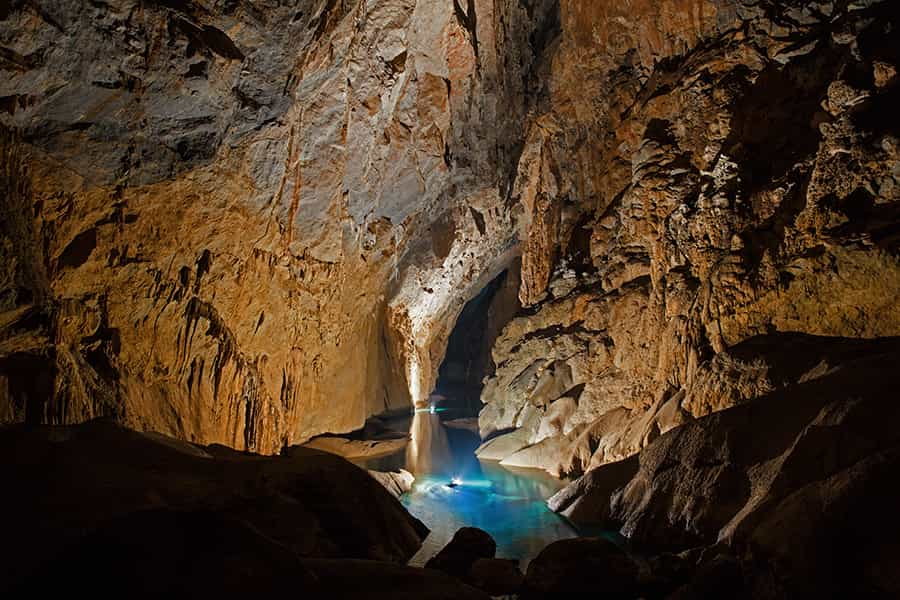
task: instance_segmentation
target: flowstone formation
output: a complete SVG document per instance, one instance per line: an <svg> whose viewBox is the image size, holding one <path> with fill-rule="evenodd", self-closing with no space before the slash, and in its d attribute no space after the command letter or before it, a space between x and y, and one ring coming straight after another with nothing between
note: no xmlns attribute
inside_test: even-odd
<svg viewBox="0 0 900 600"><path fill-rule="evenodd" d="M793 347L800 357L786 353L783 333L867 340L900 334L900 271L897 218L900 200L897 121L890 107L898 102L898 8L891 2L667 2L561 2L561 33L548 75L549 98L528 133L512 194L525 210L520 297L527 310L505 328L492 352L497 374L485 384L480 422L482 438L492 438L478 453L514 466L533 466L570 477L632 456L665 432L693 419L829 373L834 366L820 356L799 373L782 367L783 361L812 359L824 350L816 344Z"/></svg>
<svg viewBox="0 0 900 600"><path fill-rule="evenodd" d="M552 544L525 574L486 553L467 556L457 575L483 589L544 599L604 590L622 597L683 598L899 597L896 403L900 323L900 4L893 0L93 0L13 0L0 3L0 440L7 448L11 515L18 515L7 587L95 585L80 575L113 559L121 568L109 588L140 588L149 568L176 578L155 580L160 595L201 585L171 566L181 556L202 573L228 573L222 592L268 582L275 592L306 586L325 597L354 597L362 580L370 597L484 597L481 592L440 574L367 560L404 561L425 533L393 497L410 486L410 473L368 475L343 461L293 447L323 433L359 432L370 415L428 404L458 316L488 285L500 288L469 322L486 331L461 333L443 373L468 395L484 372L478 456L576 479L549 503L575 524L620 531L636 556L597 538ZM380 453L363 432L352 439L320 438L314 445L358 457ZM222 542L219 556L191 550L214 533ZM270 515L298 517L288 531ZM356 488L366 490L373 508L354 499ZM492 365L475 359L491 345Z"/></svg>
<svg viewBox="0 0 900 600"><path fill-rule="evenodd" d="M289 3L174 0L5 2L0 13L0 118L11 133L3 133L3 179L8 206L2 217L3 278L0 299L0 420L65 424L107 415L130 427L163 432L184 439L270 453L323 433L359 429L368 415L424 401L432 388L453 322L467 300L509 265L516 252L517 207L508 198L528 111L540 96L539 65L558 19L554 3L315 0Z"/></svg>

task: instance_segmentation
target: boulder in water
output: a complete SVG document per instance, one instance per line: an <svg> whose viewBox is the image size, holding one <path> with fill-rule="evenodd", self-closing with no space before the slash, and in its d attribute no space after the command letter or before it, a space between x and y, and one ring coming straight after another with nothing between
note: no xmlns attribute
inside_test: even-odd
<svg viewBox="0 0 900 600"><path fill-rule="evenodd" d="M496 552L496 541L486 532L478 528L466 527L458 530L450 542L435 556L426 563L426 568L436 569L462 579L466 579L474 563L479 559L493 559Z"/></svg>
<svg viewBox="0 0 900 600"><path fill-rule="evenodd" d="M403 494L410 491L416 478L408 471L404 469L397 470L399 471L386 472L370 470L367 472L393 495L398 498Z"/></svg>

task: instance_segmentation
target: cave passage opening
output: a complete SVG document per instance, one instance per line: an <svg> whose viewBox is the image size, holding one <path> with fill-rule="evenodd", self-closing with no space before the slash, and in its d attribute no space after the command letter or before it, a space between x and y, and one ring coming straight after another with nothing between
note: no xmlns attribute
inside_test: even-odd
<svg viewBox="0 0 900 600"><path fill-rule="evenodd" d="M416 476L411 489L400 498L404 506L427 525L431 532L409 564L421 566L449 542L460 527L477 527L486 531L496 540L498 557L527 562L550 542L576 535L574 529L546 506L546 499L562 487L563 483L538 470L512 470L490 462L482 462L476 456L476 450L481 443L477 418L482 407L481 394L485 379L495 373L491 350L503 329L519 312L519 262L515 259L510 266L485 285L463 307L453 325L433 389L426 402L414 411L409 430L409 442L401 465ZM398 468L400 464L381 461L374 468Z"/></svg>
<svg viewBox="0 0 900 600"><path fill-rule="evenodd" d="M434 406L445 419L476 418L482 407L481 396L485 379L493 375L495 368L492 357L492 350L494 343L504 327L520 309L518 298L518 269L514 266L503 271L480 290L464 307L457 318L449 337L443 361L440 365L435 385L430 398L430 406Z"/></svg>

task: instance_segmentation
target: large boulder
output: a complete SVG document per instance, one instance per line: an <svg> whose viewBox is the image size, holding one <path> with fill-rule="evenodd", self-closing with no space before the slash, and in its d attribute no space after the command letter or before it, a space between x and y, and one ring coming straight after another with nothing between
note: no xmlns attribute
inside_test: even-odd
<svg viewBox="0 0 900 600"><path fill-rule="evenodd" d="M368 470L369 475L383 486L394 496L398 498L411 490L415 481L415 477L409 472L404 469L399 469L401 470L388 472Z"/></svg>
<svg viewBox="0 0 900 600"><path fill-rule="evenodd" d="M591 538L576 538L557 541L546 547L529 565L526 576L524 597L529 599L572 598L599 596L610 599L633 598L638 591L639 566L624 550L605 538L595 537Z"/></svg>
<svg viewBox="0 0 900 600"><path fill-rule="evenodd" d="M492 558L481 558L472 563L467 580L473 586L486 592L492 596L498 596L515 594L519 592L524 582L524 576L519 568L517 560Z"/></svg>
<svg viewBox="0 0 900 600"><path fill-rule="evenodd" d="M887 339L857 344L855 352L839 364L822 368L802 383L771 393L756 401L704 417L662 436L640 454L638 473L620 490L596 499L601 509L609 502L609 517L636 546L646 550L678 550L720 543L730 546L749 574L748 585L764 585L759 581L778 582L776 587L790 597L850 597L894 594L899 588L896 574L897 538L900 533L900 491L893 481L900 462L900 434L894 425L900 420L900 406L895 400L900 378L900 340Z"/></svg>
<svg viewBox="0 0 900 600"><path fill-rule="evenodd" d="M114 597L121 595L144 598L237 597L246 595L291 593L316 597L319 592L318 579L289 548L265 536L244 521L210 510L183 511L169 508L157 508L139 511L112 518L59 552L27 578L16 582L10 591L11 597L49 597L59 594L79 596Z"/></svg>
<svg viewBox="0 0 900 600"><path fill-rule="evenodd" d="M439 570L461 579L467 578L472 565L479 559L493 559L496 552L496 542L488 533L480 529L472 527L465 527L458 530L448 544L436 555L426 562L426 568Z"/></svg>
<svg viewBox="0 0 900 600"><path fill-rule="evenodd" d="M137 512L109 521L43 566L37 573L12 590L12 597L49 597L53 595L112 597L123 595L138 598L230 598L268 596L307 598L313 600L457 600L487 600L487 595L442 573L390 563L355 559L302 559L285 547L267 538L245 523L213 512L160 509Z"/></svg>
<svg viewBox="0 0 900 600"><path fill-rule="evenodd" d="M0 430L0 480L15 493L0 496L0 510L16 517L5 524L0 586L15 586L48 565L85 549L85 555L117 557L127 563L132 559L164 567L170 559L164 550L168 542L160 532L185 530L171 537L172 558L183 555L188 563L199 559L192 555L220 535L224 547L210 556L211 563L197 563L201 571L242 561L243 551L231 547L241 544L278 557L285 564L295 564L293 557L354 558L404 562L417 551L428 530L365 471L334 455L306 449L295 449L289 457L267 457L237 452L221 446L199 447L172 439L129 431L111 423L94 421L80 426L30 428L18 425ZM254 559L247 562L247 581L267 578L268 568ZM129 532L147 540L147 556L129 540ZM104 575L91 570L80 575L88 581Z"/></svg>
<svg viewBox="0 0 900 600"><path fill-rule="evenodd" d="M645 548L676 549L745 537L750 524L791 494L812 483L835 476L866 459L873 459L900 443L900 435L892 425L900 416L900 406L893 399L900 377L900 339L874 341L858 349L856 354L812 379L768 394L759 400L698 419L659 438L640 454L640 466L634 478L612 498L611 518L622 524L622 533Z"/></svg>
<svg viewBox="0 0 900 600"><path fill-rule="evenodd" d="M563 516L577 526L588 526L612 529L616 528L610 512L610 499L614 492L625 486L637 472L639 465L638 456L635 455L627 459L602 466L590 471L565 487L546 501L549 508Z"/></svg>
<svg viewBox="0 0 900 600"><path fill-rule="evenodd" d="M731 598L745 600L755 597L748 594L747 585L744 579L742 565L734 556L727 553L708 552L706 556L701 556L699 562L695 567L689 581L679 587L670 595L666 596L667 600L701 600L713 598Z"/></svg>

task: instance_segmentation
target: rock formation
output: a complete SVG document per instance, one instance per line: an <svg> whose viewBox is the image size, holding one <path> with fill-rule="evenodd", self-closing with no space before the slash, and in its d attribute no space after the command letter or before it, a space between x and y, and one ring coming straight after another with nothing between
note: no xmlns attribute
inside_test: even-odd
<svg viewBox="0 0 900 600"><path fill-rule="evenodd" d="M634 560L612 542L602 538L576 538L568 540L561 540L549 545L530 563L525 582L526 589L522 597L528 600L587 597L601 589L604 596L613 599L635 598L639 593L638 580L639 569Z"/></svg>
<svg viewBox="0 0 900 600"><path fill-rule="evenodd" d="M403 469L396 471L387 472L368 470L369 474L394 496L400 498L404 493L409 492L412 488L415 478L410 472Z"/></svg>
<svg viewBox="0 0 900 600"><path fill-rule="evenodd" d="M525 211L520 299L529 309L508 325L493 350L497 374L485 384L480 426L483 438L518 429L481 450L481 455L571 476L633 455L661 434L689 420L753 399L791 383L778 372L785 356L782 333L869 339L900 334L900 264L898 260L898 128L886 107L897 101L898 9L891 2L643 2L624 4L561 1L561 34L548 75L549 99L527 135L512 193ZM802 379L828 367L812 361ZM792 348L814 358L816 347Z"/></svg>
<svg viewBox="0 0 900 600"><path fill-rule="evenodd" d="M361 428L367 415L423 400L431 390L453 322L466 301L511 263L516 252L518 210L508 197L528 111L541 95L538 70L558 14L554 2L304 0L296 3L175 0L123 0L5 3L0 16L2 122L18 133L2 135L3 177L11 211L4 211L0 418L66 424L106 415L136 429L161 431L184 439L270 453L322 433Z"/></svg>
<svg viewBox="0 0 900 600"><path fill-rule="evenodd" d="M722 545L743 562L749 598L783 597L756 588L775 588L788 597L890 597L898 593L896 541L900 526L895 509L900 497L894 478L900 456L900 436L893 425L900 410L895 400L900 370L900 339L874 341L826 339L782 341L783 347L795 354L793 362L786 352L780 365L804 369L802 346L814 344L829 355L816 371L796 383L739 406L711 414L662 435L632 459L596 468L552 498L550 505L578 524L620 530L640 552L676 552Z"/></svg>
<svg viewBox="0 0 900 600"><path fill-rule="evenodd" d="M896 468L895 397L900 313L900 8L893 0L299 0L292 2L229 0L10 0L0 6L0 423L67 426L103 417L152 437L198 464L270 464L235 451L292 455L309 470L326 458L295 447L318 436L357 431L372 414L427 405L454 327L466 303L507 272L481 323L485 334L459 338L474 360L493 344L481 398L479 457L580 478L550 502L572 520L615 527L656 557L635 576L627 559L622 592L702 598L740 584L753 597L898 594L896 566L896 539L889 482ZM225 514L200 516L153 485L137 494L120 521L89 524L83 555L123 542L122 531L177 531L186 513L197 517L195 534L214 529L273 558L271 565L247 563L272 582L297 561ZM338 550L295 570L304 581L328 581L337 597L352 595L333 558L405 557L418 529L393 503L388 521L403 524L399 542L345 549L320 527L302 542ZM16 481L44 471L39 456L98 424L79 429L10 428ZM538 596L568 587L553 561L571 550L548 548L546 571L529 573L525 587ZM355 470L348 480L385 497L377 481ZM398 568L398 581L424 583L438 576ZM448 594L481 595L446 579ZM378 565L355 561L346 568L371 574ZM120 431L122 446L149 444ZM419 426L410 449L430 439ZM608 556L601 541L579 543ZM279 534L264 518L252 528ZM861 517L857 529L839 523Z"/></svg>
<svg viewBox="0 0 900 600"><path fill-rule="evenodd" d="M240 561L246 546L291 564L303 558L343 559L349 558L404 562L414 554L429 530L410 515L377 481L343 459L324 452L295 447L282 457L266 457L238 452L221 446L201 447L156 434L139 434L101 420L77 426L32 428L24 426L9 427L0 432L0 443L5 459L0 466L0 478L17 492L3 495L2 506L6 513L17 517L6 524L2 579L4 589L26 584L56 560L62 563L81 546L109 553L109 542L125 543L127 552L138 552L132 562L122 556L122 564L139 570L140 549L127 545L147 534L146 546L164 548L168 542L185 553L184 560L202 560L195 556L207 543L220 552L203 564L224 566L230 560ZM260 566L259 578L267 578L267 566L247 563L248 573ZM269 574L280 577L285 573L276 563ZM183 530L179 541L162 532ZM208 535L222 535L219 546Z"/></svg>
<svg viewBox="0 0 900 600"><path fill-rule="evenodd" d="M425 568L444 572L488 593L493 597L512 595L520 592L524 582L524 576L519 569L518 560L495 558L497 548L495 540L485 531L472 527L466 527L458 530L448 544L426 563Z"/></svg>
<svg viewBox="0 0 900 600"><path fill-rule="evenodd" d="M482 435L522 428L516 450L543 443L508 462L572 474L634 454L655 436L689 419L745 401L771 389L763 358L735 359L729 349L754 336L777 331L867 338L898 334L900 327L896 249L896 122L881 117L896 99L896 10L890 2L760 2L745 0L640 2L632 6L577 0L518 2L310 1L297 5L120 0L109 3L12 3L1 15L3 109L3 163L9 208L3 222L2 420L67 423L108 415L131 427L267 453L325 432L357 430L369 414L425 400L432 388L453 323L465 303L521 253L520 298L527 311L505 328L493 350L497 370L483 393Z"/></svg>

